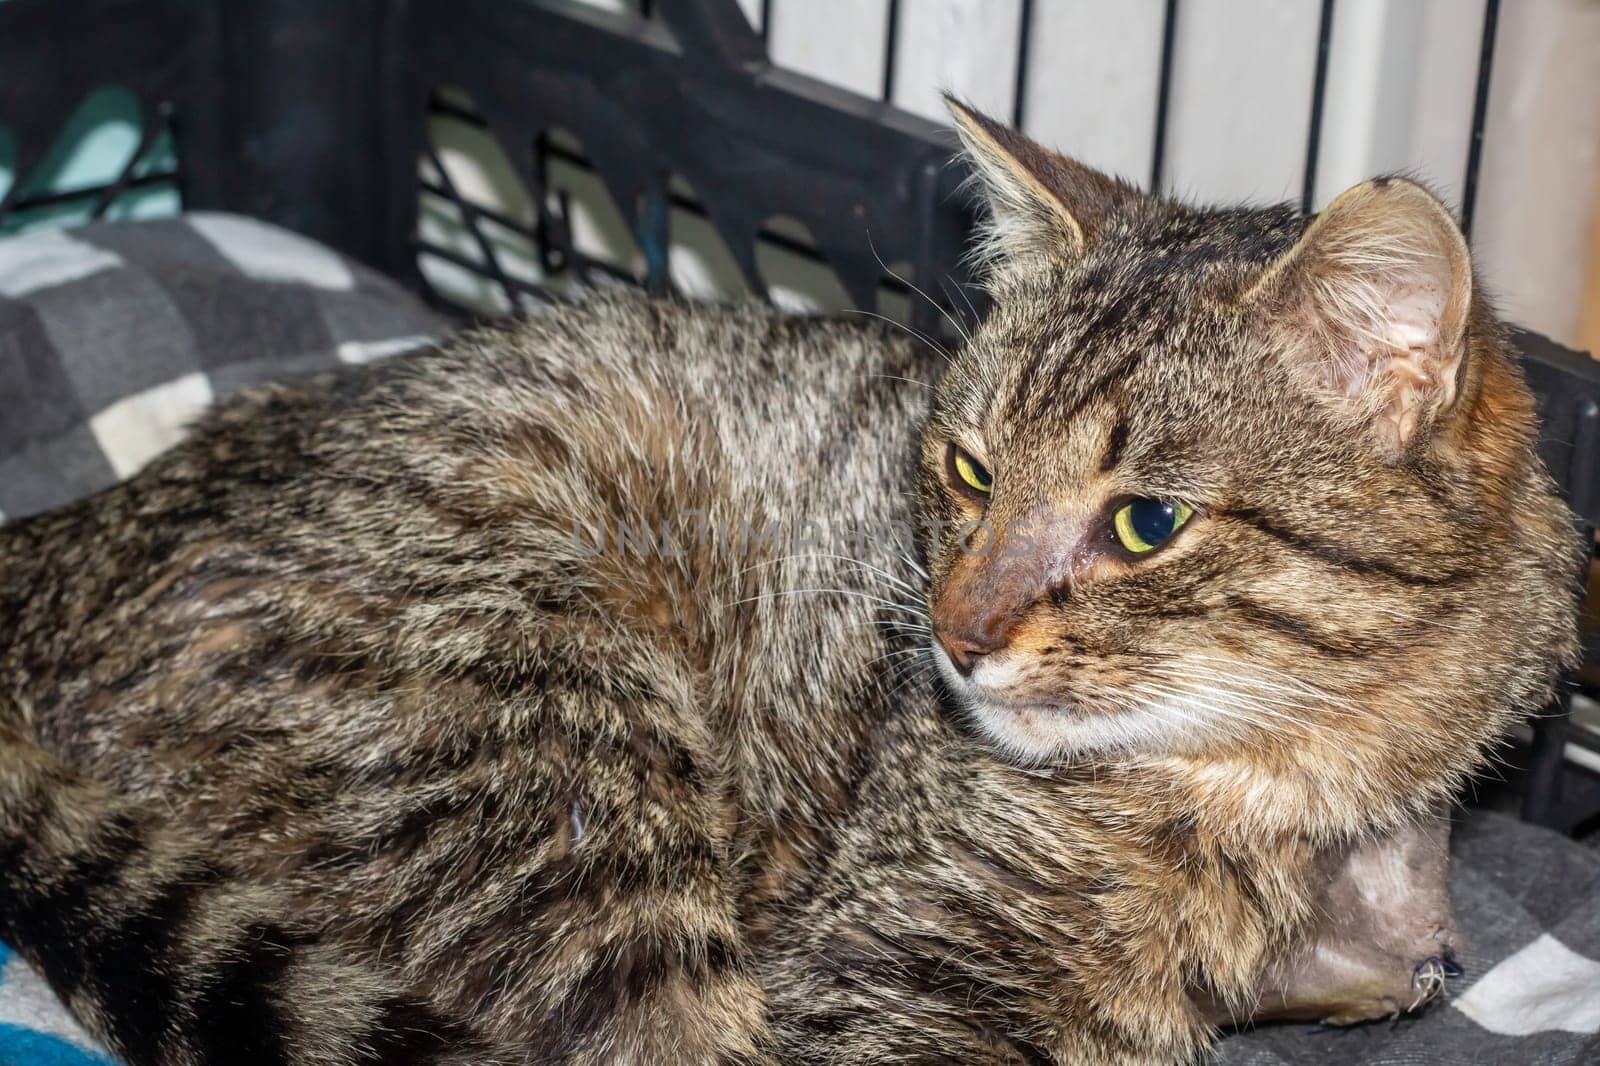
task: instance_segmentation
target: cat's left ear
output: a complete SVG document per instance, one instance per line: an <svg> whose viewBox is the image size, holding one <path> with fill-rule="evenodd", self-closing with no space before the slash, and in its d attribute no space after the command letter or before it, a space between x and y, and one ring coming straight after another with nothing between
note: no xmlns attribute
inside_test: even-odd
<svg viewBox="0 0 1600 1066"><path fill-rule="evenodd" d="M1294 371L1335 402L1352 406L1365 414L1379 451L1394 459L1453 408L1465 377L1473 280L1466 240L1445 206L1424 187L1402 178L1378 178L1355 186L1339 196L1313 221L1299 241L1253 285L1246 299L1263 307L1280 353Z"/></svg>
<svg viewBox="0 0 1600 1066"><path fill-rule="evenodd" d="M1143 198L1133 187L1053 151L973 109L947 94L944 98L960 136L965 153L984 192L992 218L991 249L998 260L1016 262L1042 256L1071 257L1082 252L1113 213Z"/></svg>

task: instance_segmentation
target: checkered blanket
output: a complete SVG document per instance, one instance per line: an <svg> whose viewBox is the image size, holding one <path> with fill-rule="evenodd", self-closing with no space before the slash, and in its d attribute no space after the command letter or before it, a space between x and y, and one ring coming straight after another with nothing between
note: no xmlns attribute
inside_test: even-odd
<svg viewBox="0 0 1600 1066"><path fill-rule="evenodd" d="M0 510L17 517L57 505L125 477L180 436L186 423L216 395L261 379L380 357L422 343L445 327L392 284L306 240L246 219L215 214L161 222L101 225L0 240ZM1280 1025L1228 1037L1218 1051L1222 1066L1506 1064L1600 1064L1600 852L1494 813L1470 814L1454 833L1452 884L1467 976L1451 984L1447 999L1418 1018L1345 1030ZM0 1066L106 1066L110 1061L69 1017L26 963L0 950Z"/></svg>
<svg viewBox="0 0 1600 1066"><path fill-rule="evenodd" d="M1224 1039L1218 1058L1220 1066L1593 1066L1600 1063L1600 851L1501 814L1479 811L1457 823L1452 836L1451 892L1465 947L1457 956L1466 974L1448 985L1446 999L1413 1018L1341 1029L1297 1025L1266 1027Z"/></svg>
<svg viewBox="0 0 1600 1066"><path fill-rule="evenodd" d="M445 324L388 280L306 239L250 219L222 214L194 214L183 218L130 224L96 224L67 232L51 230L0 240L0 520L46 510L113 484L174 443L186 425L218 396L261 380L375 358L421 345L442 332Z"/></svg>

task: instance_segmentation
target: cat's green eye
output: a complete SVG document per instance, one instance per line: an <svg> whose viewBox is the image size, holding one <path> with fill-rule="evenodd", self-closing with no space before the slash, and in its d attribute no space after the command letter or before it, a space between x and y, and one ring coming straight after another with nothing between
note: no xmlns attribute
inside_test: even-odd
<svg viewBox="0 0 1600 1066"><path fill-rule="evenodd" d="M993 476L978 460L960 446L951 445L950 464L956 477L964 485L975 492L986 495L992 492Z"/></svg>
<svg viewBox="0 0 1600 1066"><path fill-rule="evenodd" d="M1183 503L1149 498L1138 498L1129 501L1118 509L1113 518L1113 528L1117 540L1122 547L1133 554L1144 554L1154 551L1168 541L1192 516L1193 510Z"/></svg>

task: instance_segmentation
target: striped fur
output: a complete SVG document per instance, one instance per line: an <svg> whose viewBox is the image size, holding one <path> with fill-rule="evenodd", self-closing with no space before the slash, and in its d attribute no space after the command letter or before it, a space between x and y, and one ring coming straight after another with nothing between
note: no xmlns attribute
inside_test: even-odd
<svg viewBox="0 0 1600 1066"><path fill-rule="evenodd" d="M7 707L0 763L0 894L0 937L23 948L47 976L54 991L124 1059L135 1066L156 1063L416 1064L426 1066L506 1062L472 1037L470 1026L445 1019L380 967L351 958L300 925L274 885L241 878L204 857L215 854L215 844L166 823L151 809L74 775L21 733L20 712Z"/></svg>
<svg viewBox="0 0 1600 1066"><path fill-rule="evenodd" d="M1315 938L1331 858L1417 822L1469 774L1499 731L1548 695L1573 647L1571 526L1534 461L1529 399L1480 300L1457 422L1433 424L1403 463L1352 443L1350 413L1333 411L1271 352L1270 311L1237 298L1298 241L1307 224L1287 210L1205 212L1145 199L1031 148L1039 185L1087 183L1041 223L1016 196L996 242L1024 241L990 278L997 306L934 391L928 357L876 327L611 294L421 356L237 397L131 483L64 511L0 529L0 693L12 702L0 751L0 931L38 963L81 1019L139 1064L442 1062L591 1063L1172 1063L1201 1054L1217 1020L1254 1011L1264 976ZM1199 684L1206 656L1234 659L1256 685L1206 696L1235 719L1018 766L933 675L929 608L956 587L955 535L915 521L962 516L936 458L977 424L991 435L999 509L1068 508L1104 479L1197 497L1204 521L1149 568L1099 565L1031 600L1012 680L1113 724L1134 684ZM1318 1010L1365 1009L1369 990L1317 989ZM1014 729L1058 729L1047 710L1018 711ZM1281 692L1321 693L1284 711Z"/></svg>
<svg viewBox="0 0 1600 1066"><path fill-rule="evenodd" d="M203 840L195 860L269 888L298 931L234 977L266 981L312 951L373 965L442 1017L467 1019L476 1039L519 1062L760 1061L761 997L747 966L740 906L756 873L742 861L781 836L789 849L814 849L804 830L835 817L882 697L870 572L840 575L833 559L761 538L766 523L833 508L829 481L791 477L831 441L825 468L855 484L893 483L921 409L923 363L905 345L855 325L787 320L763 311L717 312L614 295L514 330L467 337L452 351L227 402L187 443L126 485L74 508L0 530L0 674L51 756ZM203 937L175 916L149 961L198 984L235 949L226 929ZM126 871L109 855L102 874L137 899L161 897L165 869L128 840ZM116 997L95 985L68 999L93 1030L116 1037ZM751 544L693 545L694 507L723 531L756 525ZM71 945L46 928L17 936L51 970L71 959ZM855 719L813 710L828 692L861 691ZM617 549L620 526L656 529L654 550ZM882 529L877 500L860 495L840 515ZM836 585L846 591L817 603L785 590ZM666 554L658 540L665 520L691 554ZM863 423L901 437L898 449L856 432ZM309 1061L288 1027L283 1062ZM187 1062L164 1044L144 1062ZM72 879L39 854L40 877ZM597 530L614 543L593 555Z"/></svg>

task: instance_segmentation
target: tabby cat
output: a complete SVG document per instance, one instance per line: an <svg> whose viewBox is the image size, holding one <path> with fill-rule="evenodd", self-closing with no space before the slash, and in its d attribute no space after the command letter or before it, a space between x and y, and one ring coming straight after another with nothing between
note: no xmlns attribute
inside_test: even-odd
<svg viewBox="0 0 1600 1066"><path fill-rule="evenodd" d="M1327 854L1415 824L1459 785L1505 728L1548 697L1574 651L1575 532L1535 456L1531 398L1473 278L1461 233L1431 194L1400 178L1365 182L1310 220L1289 208L1204 210L1139 194L956 105L957 124L994 214L986 250L993 309L934 385L922 351L861 323L610 295L394 362L238 396L132 481L76 506L0 529L0 935L34 961L82 1021L132 1064L354 1063L1179 1063L1201 1054L1217 1020L1255 1010L1264 972L1311 936Z"/></svg>

